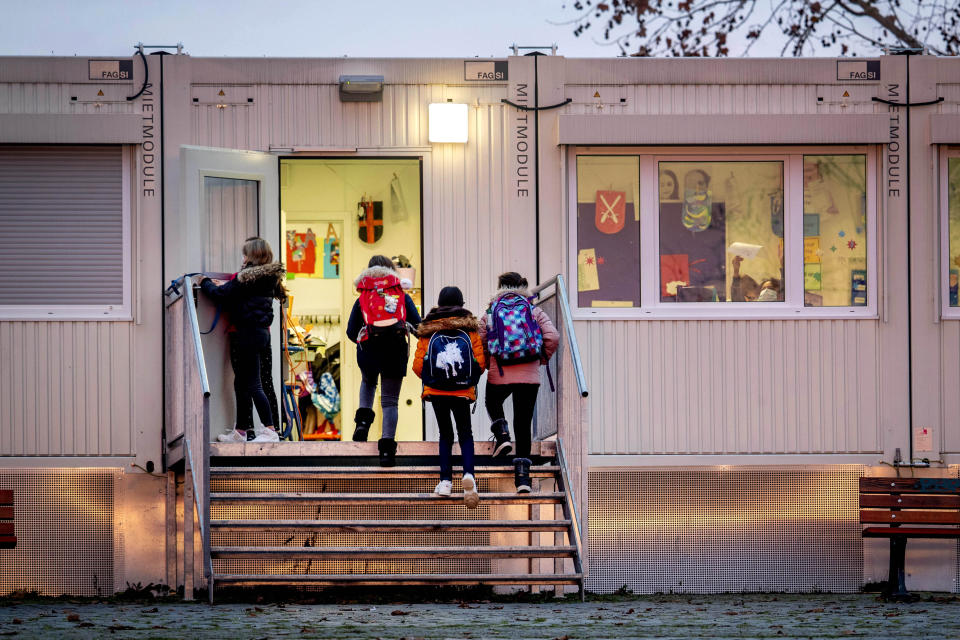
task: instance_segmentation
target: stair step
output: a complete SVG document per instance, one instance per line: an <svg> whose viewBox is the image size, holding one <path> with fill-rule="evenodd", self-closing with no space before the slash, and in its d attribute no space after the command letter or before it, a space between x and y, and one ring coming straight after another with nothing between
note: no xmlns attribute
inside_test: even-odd
<svg viewBox="0 0 960 640"><path fill-rule="evenodd" d="M549 558L572 557L576 550L574 546L434 546L412 547L296 547L284 546L278 547L216 546L211 548L211 557L221 559L325 559L348 560L369 560L403 558L439 558L448 559L493 557L498 558Z"/></svg>
<svg viewBox="0 0 960 640"><path fill-rule="evenodd" d="M278 520L228 519L211 521L211 530L223 532L252 531L263 532L284 532L288 533L292 530L318 531L393 532L428 531L447 531L451 532L468 531L568 531L571 520L442 520L438 521L422 520Z"/></svg>
<svg viewBox="0 0 960 640"><path fill-rule="evenodd" d="M255 457L262 459L269 457L292 457L337 458L361 456L371 456L375 458L378 454L378 445L377 441L363 442L341 441L299 441L297 442L259 443L227 443L211 442L210 447L210 455L213 460L219 457ZM437 456L438 443L434 441L398 441L397 457ZM554 441L536 441L531 442L531 456L552 457L556 455L556 445ZM491 456L494 449L494 443L490 441L476 441L474 445L476 456ZM459 455L459 444L454 444L453 455Z"/></svg>
<svg viewBox="0 0 960 640"><path fill-rule="evenodd" d="M439 467L425 466L408 466L386 467L373 466L339 467L214 467L210 469L211 479L227 479L246 478L259 480L264 479L296 479L347 478L421 478L439 475ZM479 478L514 478L514 467L502 466L478 468L474 475ZM544 478L553 478L560 468L552 465L548 466L531 467L530 473L531 477ZM459 469L454 470L459 473Z"/></svg>
<svg viewBox="0 0 960 640"><path fill-rule="evenodd" d="M377 504L408 505L434 504L448 506L463 506L463 495L459 494L449 497L428 493L319 493L297 492L274 493L266 492L217 492L209 494L211 503L224 504L248 504L252 502L270 503L303 504L332 503L342 505L373 505ZM530 504L561 504L564 500L564 494L560 492L535 492L522 494L514 493L480 493L480 504L513 504L517 505Z"/></svg>
<svg viewBox="0 0 960 640"><path fill-rule="evenodd" d="M373 586L390 586L401 585L418 586L437 585L460 586L487 585L559 585L564 584L579 585L583 574L573 573L571 574L342 574L272 575L214 574L214 585L231 584L241 586L272 585L281 584L292 585L335 586L347 584Z"/></svg>

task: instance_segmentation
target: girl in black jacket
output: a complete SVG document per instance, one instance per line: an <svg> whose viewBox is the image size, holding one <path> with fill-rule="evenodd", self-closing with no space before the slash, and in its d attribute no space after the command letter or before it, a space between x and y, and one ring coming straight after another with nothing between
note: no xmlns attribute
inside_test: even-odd
<svg viewBox="0 0 960 640"><path fill-rule="evenodd" d="M269 367L272 360L269 329L274 317L273 300L286 301L286 292L282 283L285 276L284 265L273 261L273 253L267 241L258 237L248 238L242 249L243 266L233 279L221 284L209 278L202 278L200 284L204 292L228 314L234 330L229 334L238 417L251 398L263 425L254 428L252 441L257 442L276 442L280 440L275 428L279 423L276 396L272 388L265 390L261 381L261 369ZM220 442L247 442L248 434L239 428L217 437Z"/></svg>

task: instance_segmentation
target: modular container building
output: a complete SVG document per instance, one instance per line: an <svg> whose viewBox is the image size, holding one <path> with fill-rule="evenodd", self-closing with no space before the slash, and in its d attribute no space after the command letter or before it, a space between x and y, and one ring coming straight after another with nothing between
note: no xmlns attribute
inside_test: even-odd
<svg viewBox="0 0 960 640"><path fill-rule="evenodd" d="M263 235L287 266L292 315L328 351L344 342L355 277L372 254L387 254L408 269L412 296L425 312L444 285L458 284L475 313L484 310L501 271L519 271L535 284L562 274L589 393L581 418L560 426L569 436L585 536L586 587L592 591L678 592L856 590L886 577L887 545L862 539L856 491L862 476L908 474L957 478L960 448L960 61L926 56L883 56L873 59L573 59L543 55L485 59L236 59L159 54L116 59L0 57L0 487L15 490L17 549L0 552L0 591L89 594L122 590L128 584L184 583L169 571L168 514L179 503L164 462L173 434L165 399L165 356L174 346L164 323L164 289L184 273L237 271L243 238ZM956 540L911 542L907 566L909 587L957 592L960 562ZM211 439L234 420L228 355L219 329L203 339L209 375ZM314 416L316 432L349 439L359 377L352 345L346 344L337 373L345 419ZM436 425L420 401L419 381L408 378L401 396L401 441L436 440ZM490 421L481 410L473 414L475 437L486 440ZM277 387L293 374L278 353L273 371ZM200 326L212 321L212 309L201 304Z"/></svg>

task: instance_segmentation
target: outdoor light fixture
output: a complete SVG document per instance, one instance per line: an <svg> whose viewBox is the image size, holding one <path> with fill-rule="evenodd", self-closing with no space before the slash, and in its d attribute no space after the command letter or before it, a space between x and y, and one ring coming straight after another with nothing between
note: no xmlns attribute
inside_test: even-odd
<svg viewBox="0 0 960 640"><path fill-rule="evenodd" d="M339 77L339 97L342 102L378 102L382 100L384 76L363 75L351 76L344 75Z"/></svg>
<svg viewBox="0 0 960 640"><path fill-rule="evenodd" d="M430 103L428 114L429 119L428 138L430 143L466 143L468 138L468 105L464 104L447 102L447 103Z"/></svg>

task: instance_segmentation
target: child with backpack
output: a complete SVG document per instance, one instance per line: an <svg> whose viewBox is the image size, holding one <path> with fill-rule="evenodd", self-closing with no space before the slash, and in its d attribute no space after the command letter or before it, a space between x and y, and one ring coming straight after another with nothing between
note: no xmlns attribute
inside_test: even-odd
<svg viewBox="0 0 960 640"><path fill-rule="evenodd" d="M366 441L370 427L375 419L375 413L372 408L379 379L381 385L382 435L378 442L380 466L394 466L397 446L395 436L398 419L398 400L403 378L406 374L409 351L408 338L408 324L414 328L420 323L420 316L411 298L404 291L392 260L386 256L376 255L369 260L368 267L353 281L360 297L353 305L346 331L348 339L357 344L357 359L362 375L359 397L359 405L355 417L354 441Z"/></svg>
<svg viewBox="0 0 960 640"><path fill-rule="evenodd" d="M228 314L232 325L229 335L231 363L234 371L234 386L237 408L237 422L234 430L218 436L219 442L238 443L246 442L253 435L252 442L279 442L279 437L275 428L279 426L277 403L271 377L272 361L269 330L274 318L273 299L283 302L288 298L283 284L285 269L282 263L273 261L273 252L268 242L258 236L246 239L242 249L242 267L235 277L223 283L205 276L200 279L201 289ZM251 435L246 429L252 425L251 399L263 424L254 428Z"/></svg>
<svg viewBox="0 0 960 640"><path fill-rule="evenodd" d="M476 386L483 372L485 361L484 351L479 334L480 326L476 317L463 307L464 302L461 290L454 286L447 286L440 291L437 304L424 318L417 331L418 343L413 363L413 371L423 380L424 388L422 398L433 405L440 433L439 441L440 481L433 492L442 496L450 496L452 492L452 464L453 428L451 414L455 423L462 456L464 503L467 508L477 508L479 497L474 472L474 446L469 405L476 400Z"/></svg>
<svg viewBox="0 0 960 640"><path fill-rule="evenodd" d="M485 405L492 422L491 428L495 441L494 457L509 456L512 451L509 431L503 408L506 399L512 395L516 455L513 460L515 473L515 485L518 493L530 492L530 461L532 420L539 388L539 366L548 362L558 347L559 335L546 313L531 304L527 280L515 271L499 275L497 292L492 299L480 328L480 335L486 352L488 375L486 389Z"/></svg>

